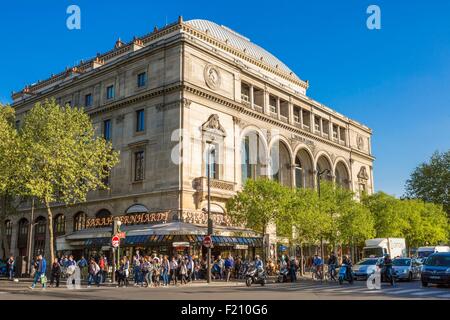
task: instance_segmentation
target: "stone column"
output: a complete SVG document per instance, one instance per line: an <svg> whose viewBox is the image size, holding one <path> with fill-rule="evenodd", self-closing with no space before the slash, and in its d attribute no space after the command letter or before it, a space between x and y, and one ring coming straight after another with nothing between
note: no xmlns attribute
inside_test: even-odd
<svg viewBox="0 0 450 320"><path fill-rule="evenodd" d="M299 118L300 126L303 130L303 122L304 124L303 119L303 110L304 109L300 108L299 114Z"/></svg>
<svg viewBox="0 0 450 320"><path fill-rule="evenodd" d="M277 115L277 119L280 120L281 111L280 108L280 99L281 98L277 97L276 101L276 105L277 111L276 109Z"/></svg>
<svg viewBox="0 0 450 320"><path fill-rule="evenodd" d="M252 85L250 85L249 93L250 97L249 96L250 100L250 106L253 110L254 108L254 86Z"/></svg>
<svg viewBox="0 0 450 320"><path fill-rule="evenodd" d="M315 116L311 107L310 114L310 130L313 134L315 131Z"/></svg>
<svg viewBox="0 0 450 320"><path fill-rule="evenodd" d="M270 101L269 97L269 93L266 89L264 92L264 105L263 107L264 113L270 115L270 110L269 101Z"/></svg>
<svg viewBox="0 0 450 320"><path fill-rule="evenodd" d="M329 120L329 131L328 129L329 135L329 139L332 140L333 136L333 129L332 118L330 115Z"/></svg>
<svg viewBox="0 0 450 320"><path fill-rule="evenodd" d="M294 123L293 110L293 104L294 103L290 102L288 104L288 122L289 124L293 124Z"/></svg>

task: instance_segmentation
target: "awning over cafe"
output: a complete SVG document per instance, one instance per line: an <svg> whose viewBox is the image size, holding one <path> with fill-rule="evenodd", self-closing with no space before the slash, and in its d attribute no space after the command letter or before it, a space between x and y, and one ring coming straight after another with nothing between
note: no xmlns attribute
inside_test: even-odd
<svg viewBox="0 0 450 320"><path fill-rule="evenodd" d="M146 225L122 226L121 230L126 233L126 237L121 244L127 246L138 245L164 244L176 241L186 241L195 244L200 244L207 233L207 226L191 224L177 221L162 224ZM93 247L108 246L111 242L111 228L95 228L77 231L57 239L57 250L70 250L74 246ZM257 247L262 245L262 239L260 235L251 230L242 228L234 227L214 226L213 244L217 246L244 246Z"/></svg>

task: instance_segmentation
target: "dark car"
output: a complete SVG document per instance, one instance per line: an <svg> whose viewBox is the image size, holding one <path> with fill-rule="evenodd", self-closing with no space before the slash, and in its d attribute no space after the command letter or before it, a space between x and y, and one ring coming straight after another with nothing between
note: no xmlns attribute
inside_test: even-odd
<svg viewBox="0 0 450 320"><path fill-rule="evenodd" d="M425 287L429 284L439 284L450 285L450 252L441 252L439 253L435 253L429 256L424 263L421 274L421 281L423 286Z"/></svg>

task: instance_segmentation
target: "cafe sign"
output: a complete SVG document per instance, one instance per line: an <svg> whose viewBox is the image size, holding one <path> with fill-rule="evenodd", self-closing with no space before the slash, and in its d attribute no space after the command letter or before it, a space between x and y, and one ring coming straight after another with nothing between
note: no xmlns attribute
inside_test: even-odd
<svg viewBox="0 0 450 320"><path fill-rule="evenodd" d="M150 224L153 223L163 223L168 221L169 211L164 212L146 213L132 214L134 215L114 216L100 218L93 218L87 219L86 224L86 228L92 228L112 226L113 220L117 218L121 221L122 225Z"/></svg>

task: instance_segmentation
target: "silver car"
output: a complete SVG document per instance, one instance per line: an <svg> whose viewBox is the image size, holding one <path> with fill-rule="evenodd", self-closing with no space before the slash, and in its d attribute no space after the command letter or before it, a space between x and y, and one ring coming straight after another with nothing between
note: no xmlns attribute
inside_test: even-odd
<svg viewBox="0 0 450 320"><path fill-rule="evenodd" d="M394 277L398 280L405 280L410 281L414 279L420 279L421 267L421 263L415 259L409 258L395 258L393 261L393 269Z"/></svg>

